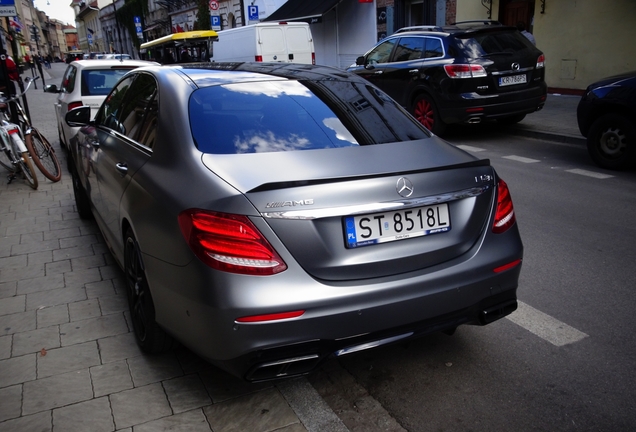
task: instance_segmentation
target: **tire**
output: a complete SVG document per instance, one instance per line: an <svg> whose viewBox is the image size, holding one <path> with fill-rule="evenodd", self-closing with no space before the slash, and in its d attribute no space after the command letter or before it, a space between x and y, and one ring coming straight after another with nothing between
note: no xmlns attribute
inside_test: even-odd
<svg viewBox="0 0 636 432"><path fill-rule="evenodd" d="M446 129L446 124L440 119L438 110L432 98L426 94L422 94L417 97L414 102L412 108L412 115L429 130L436 135L442 135Z"/></svg>
<svg viewBox="0 0 636 432"><path fill-rule="evenodd" d="M21 156L19 163L22 173L26 183L33 189L37 189L38 185L38 181L37 176L30 157L29 152L24 152Z"/></svg>
<svg viewBox="0 0 636 432"><path fill-rule="evenodd" d="M600 117L592 123L587 135L587 144L588 152L593 161L600 167L613 170L622 170L632 167L636 161L636 127L633 122L625 116L615 113L609 113Z"/></svg>
<svg viewBox="0 0 636 432"><path fill-rule="evenodd" d="M14 173L15 171L15 167L12 163L12 161L9 155L6 150L0 150L0 165L7 169L10 173Z"/></svg>
<svg viewBox="0 0 636 432"><path fill-rule="evenodd" d="M76 207L80 218L85 220L92 219L93 217L90 201L88 195L83 187L77 174L75 171L71 171L72 183Z"/></svg>
<svg viewBox="0 0 636 432"><path fill-rule="evenodd" d="M521 122L526 116L526 114L519 114L517 115L500 118L497 119L497 122L503 125L512 125Z"/></svg>
<svg viewBox="0 0 636 432"><path fill-rule="evenodd" d="M25 135L25 143L30 153L35 164L42 173L51 181L56 182L60 180L62 175L60 164L54 149L42 134L36 129L32 127L32 133Z"/></svg>
<svg viewBox="0 0 636 432"><path fill-rule="evenodd" d="M176 346L175 340L162 329L158 325L155 320L155 308L145 273L141 255L138 244L130 227L125 234L124 248L124 271L130 311L136 342L143 351L150 354L156 354L168 351Z"/></svg>

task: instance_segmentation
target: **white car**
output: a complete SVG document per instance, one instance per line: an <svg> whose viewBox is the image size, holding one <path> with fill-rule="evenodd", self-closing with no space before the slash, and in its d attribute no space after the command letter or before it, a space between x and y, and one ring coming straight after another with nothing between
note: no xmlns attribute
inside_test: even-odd
<svg viewBox="0 0 636 432"><path fill-rule="evenodd" d="M81 106L91 106L92 119L107 95L120 78L129 71L138 67L159 64L154 62L137 60L78 60L70 63L64 73L60 87L56 85L49 85L45 86L45 92L59 94L55 106L59 137L61 146L68 148L69 139L76 134L79 128L68 126L64 120L65 114L72 109Z"/></svg>

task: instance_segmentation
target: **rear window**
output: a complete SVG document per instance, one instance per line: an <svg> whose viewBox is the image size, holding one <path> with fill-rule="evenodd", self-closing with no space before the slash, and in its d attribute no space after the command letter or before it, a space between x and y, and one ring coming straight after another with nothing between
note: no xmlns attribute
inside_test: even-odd
<svg viewBox="0 0 636 432"><path fill-rule="evenodd" d="M307 150L356 146L428 138L428 132L391 99L376 88L359 82L334 81L304 82L280 81L241 83L207 87L195 91L190 99L189 111L192 134L199 150L205 153L231 154Z"/></svg>
<svg viewBox="0 0 636 432"><path fill-rule="evenodd" d="M474 34L471 37L459 39L465 50L472 58L495 54L508 53L516 53L530 48L534 48L532 44L521 33L514 31L506 32L489 32Z"/></svg>
<svg viewBox="0 0 636 432"><path fill-rule="evenodd" d="M82 96L106 96L123 75L124 75L132 69L128 68L124 69L119 68L117 69L86 69L82 70Z"/></svg>

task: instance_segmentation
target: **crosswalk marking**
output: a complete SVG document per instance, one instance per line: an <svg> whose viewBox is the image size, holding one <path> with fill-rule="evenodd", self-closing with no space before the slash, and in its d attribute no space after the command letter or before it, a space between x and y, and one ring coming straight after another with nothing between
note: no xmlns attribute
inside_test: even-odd
<svg viewBox="0 0 636 432"><path fill-rule="evenodd" d="M586 170L580 169L572 169L570 170L566 170L566 172L582 175L599 179L606 179L614 177L613 175L604 174Z"/></svg>
<svg viewBox="0 0 636 432"><path fill-rule="evenodd" d="M518 325L556 346L561 346L577 342L589 336L588 335L522 302L518 301L518 309L506 318Z"/></svg>
<svg viewBox="0 0 636 432"><path fill-rule="evenodd" d="M539 160L527 158L519 156L513 155L509 155L511 156L503 156L502 158L510 160L512 160L524 163L535 163L540 162Z"/></svg>

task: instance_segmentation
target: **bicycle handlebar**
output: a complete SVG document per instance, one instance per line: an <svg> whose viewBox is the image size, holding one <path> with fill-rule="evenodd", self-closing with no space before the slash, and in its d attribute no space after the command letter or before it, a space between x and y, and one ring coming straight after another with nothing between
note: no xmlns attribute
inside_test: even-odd
<svg viewBox="0 0 636 432"><path fill-rule="evenodd" d="M0 103L4 102L5 103L16 101L21 97L27 93L30 87L33 82L40 78L39 76L36 76L32 78L28 77L25 77L24 81L27 82L27 85L23 92L19 94L17 94L10 98L6 98L6 97L3 92L0 92Z"/></svg>

